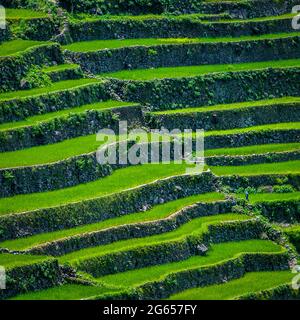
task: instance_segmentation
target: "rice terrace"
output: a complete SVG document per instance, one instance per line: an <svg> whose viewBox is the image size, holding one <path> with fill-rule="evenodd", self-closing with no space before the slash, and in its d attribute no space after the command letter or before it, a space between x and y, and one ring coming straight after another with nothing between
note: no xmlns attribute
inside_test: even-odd
<svg viewBox="0 0 300 320"><path fill-rule="evenodd" d="M300 0L4 0L0 2L0 300L300 300ZM99 150L106 161L99 162Z"/></svg>

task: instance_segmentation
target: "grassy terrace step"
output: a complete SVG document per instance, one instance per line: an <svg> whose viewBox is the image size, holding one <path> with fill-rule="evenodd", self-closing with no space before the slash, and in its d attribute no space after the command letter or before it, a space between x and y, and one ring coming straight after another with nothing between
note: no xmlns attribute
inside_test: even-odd
<svg viewBox="0 0 300 320"><path fill-rule="evenodd" d="M90 183L80 185L73 187L55 191L42 193L38 193L26 195L21 195L13 197L0 199L0 215L12 213L28 211L38 209L57 206L89 199L92 199L106 195L120 192L124 190L128 189L152 182L156 180L171 176L184 174L188 165L184 164L172 164L168 165L160 164L148 164L141 166L129 167L124 169L116 170L112 175Z"/></svg>
<svg viewBox="0 0 300 320"><path fill-rule="evenodd" d="M88 52L97 51L105 49L115 49L127 47L138 46L154 46L158 45L179 44L204 43L213 43L230 42L251 41L271 39L279 39L300 36L300 31L295 33L287 33L271 34L255 36L245 36L232 38L228 37L220 38L157 38L159 39L152 38L140 39L108 40L100 40L86 41L76 42L62 47L63 49L76 52Z"/></svg>
<svg viewBox="0 0 300 320"><path fill-rule="evenodd" d="M106 1L103 1L104 7L102 7L103 14L122 15L122 14L129 15L149 14L156 13L161 14L168 13L172 13L176 14L181 13L199 13L212 14L221 13L225 11L236 16L264 16L272 14L277 14L290 13L290 8L286 5L296 3L291 0L287 2L270 0L264 2L263 9L259 5L261 0L255 1L198 1L174 1L174 0L166 2L161 0L153 2L128 2L124 3L118 2L119 6L115 6L110 0ZM80 13L88 13L95 9L95 6L98 1L91 1L87 2L81 1L77 1L73 4L63 2L63 7L67 9L69 12Z"/></svg>
<svg viewBox="0 0 300 320"><path fill-rule="evenodd" d="M6 8L6 19L9 20L28 20L40 18L45 18L49 16L46 13L28 9L18 9Z"/></svg>
<svg viewBox="0 0 300 320"><path fill-rule="evenodd" d="M238 103L226 104L222 104L210 106L196 107L191 108L177 109L158 111L151 112L152 114L157 115L164 115L175 114L196 113L219 111L231 110L247 108L252 107L260 107L274 105L278 104L282 105L294 103L300 103L300 97L284 97L282 98L269 99L265 100L244 102Z"/></svg>
<svg viewBox="0 0 300 320"><path fill-rule="evenodd" d="M121 241L119 241L109 244L81 250L67 254L58 258L61 263L70 263L78 267L83 261L102 256L122 251L127 251L145 247L148 246L153 246L176 241L186 240L187 236L195 235L196 236L200 235L208 231L208 226L226 222L239 221L246 221L252 218L248 216L239 214L221 214L217 215L204 217L194 219L175 230L158 235L151 236L143 238L132 239Z"/></svg>
<svg viewBox="0 0 300 320"><path fill-rule="evenodd" d="M53 163L62 160L78 155L91 153L96 151L100 144L96 140L96 135L89 135L64 141L59 143L43 146L35 147L17 151L0 153L0 168L8 168L26 166L31 166L41 164ZM230 135L242 133L267 131L268 130L276 131L285 130L300 130L300 122L296 122L294 123L286 123L258 126L239 129L216 131L211 131L206 133L206 136ZM215 149L215 151L208 151L210 156L218 153L219 149ZM4 125L0 127L5 129L5 125ZM220 149L222 153L225 149ZM269 148L273 148L271 144ZM284 148L280 150L285 150Z"/></svg>
<svg viewBox="0 0 300 320"><path fill-rule="evenodd" d="M300 192L295 192L291 193L264 193L250 194L249 196L249 200L251 204L254 204L262 202L284 201L295 200L300 200ZM238 197L242 198L246 197L243 195L238 195Z"/></svg>
<svg viewBox="0 0 300 320"><path fill-rule="evenodd" d="M53 163L62 160L66 159L70 157L82 154L87 154L96 151L99 146L99 142L96 141L96 135L94 134L92 135L76 138L75 138L54 144L30 148L18 151L1 153L0 156L0 167L3 168L19 167L24 166L31 166L41 164Z"/></svg>
<svg viewBox="0 0 300 320"><path fill-rule="evenodd" d="M129 224L153 221L165 218L187 206L200 202L212 202L225 199L223 194L217 193L213 193L201 194L180 199L163 204L155 206L150 209L143 212L139 212L116 218L103 221L98 223L90 224L70 229L67 229L49 233L45 233L25 238L7 241L0 243L0 247L6 248L12 250L27 250L35 246L47 243L53 241L90 232L97 231L113 227Z"/></svg>
<svg viewBox="0 0 300 320"><path fill-rule="evenodd" d="M68 70L75 70L81 67L77 64L57 64L59 65L47 66L43 68L42 67L42 71L48 74L50 74L54 72L62 72Z"/></svg>
<svg viewBox="0 0 300 320"><path fill-rule="evenodd" d="M291 19L297 14L291 13L286 13L288 14L284 14L276 16L272 16L260 17L245 19L234 19L236 18L229 19L220 19L214 22L214 23L218 23L222 24L226 23L230 24L231 22L232 24L239 23L260 22L269 21L275 21L280 20ZM209 23L211 22L204 21L201 23Z"/></svg>
<svg viewBox="0 0 300 320"><path fill-rule="evenodd" d="M261 154L277 152L296 151L300 149L300 143L282 143L278 144L269 144L250 146L246 147L234 148L224 148L208 150L205 151L205 156L209 157L212 156L235 156L246 155Z"/></svg>
<svg viewBox="0 0 300 320"><path fill-rule="evenodd" d="M27 90L23 90L3 93L0 93L0 102L3 101L7 101L17 99L22 99L35 96L52 93L55 92L62 91L96 83L99 83L99 81L100 80L88 78L90 79L85 79L67 80L53 83L51 86L44 87Z"/></svg>
<svg viewBox="0 0 300 320"><path fill-rule="evenodd" d="M49 66L43 68L42 70L45 74L49 76L52 82L56 82L65 80L78 79L83 78L84 76L80 65L76 64L59 64L55 65Z"/></svg>
<svg viewBox="0 0 300 320"><path fill-rule="evenodd" d="M36 254L56 256L66 255L73 252L99 246L108 245L117 242L129 240L134 238L139 239L147 237L151 237L157 235L164 235L180 228L201 217L206 221L204 217L211 217L211 219L207 218L209 222L214 221L213 216L222 216L227 222L227 217L226 213L230 212L233 206L232 202L228 201L212 202L214 203L194 201L195 202L183 207L178 210L166 212L162 212L163 216L153 217L146 221L137 221L127 224L122 224L82 234L72 237L60 239L57 241L50 242L30 248L28 254ZM241 234L238 230L235 234ZM253 223L249 228L253 228ZM252 235L255 239L257 236L253 236L254 232ZM165 210L162 206L161 210ZM138 215L137 219L141 217Z"/></svg>
<svg viewBox="0 0 300 320"><path fill-rule="evenodd" d="M228 166L218 167L210 166L211 171L215 174L221 176L233 175L248 176L268 174L285 174L300 173L300 161L289 161L287 162L273 163L253 165L237 166Z"/></svg>
<svg viewBox="0 0 300 320"><path fill-rule="evenodd" d="M131 20L135 21L156 20L160 20L168 18L173 19L171 18L178 19L186 19L188 18L198 20L205 20L223 18L227 18L230 16L226 13L218 14L184 14L174 15L165 13L163 14L158 14L124 15L98 15L78 14L71 16L72 22L83 22L107 20L119 20L124 21Z"/></svg>
<svg viewBox="0 0 300 320"><path fill-rule="evenodd" d="M206 131L235 129L275 123L292 122L300 120L300 98L285 97L283 98L259 101L238 103L234 104L227 104L203 107L187 108L154 112L151 112L148 116L150 125L157 127L163 127L171 130L175 127L181 130L188 128L195 130L201 128Z"/></svg>
<svg viewBox="0 0 300 320"><path fill-rule="evenodd" d="M270 61L257 62L251 63L247 63L216 65L189 66L179 67L170 67L150 69L146 69L128 70L109 73L105 73L99 74L99 77L112 78L123 80L144 81L148 81L157 79L176 78L194 77L206 74L224 72L228 72L249 71L265 69L270 68L298 68L300 65L300 59L288 59L290 60Z"/></svg>
<svg viewBox="0 0 300 320"><path fill-rule="evenodd" d="M51 42L47 42L28 40L23 40L19 39L17 40L13 40L5 42L1 44L0 45L0 61L2 56L3 57L12 56L22 52L28 49L31 49L38 46L46 44L51 44Z"/></svg>
<svg viewBox="0 0 300 320"><path fill-rule="evenodd" d="M264 253L274 253L281 252L281 248L270 241L254 240L234 242L212 245L210 248L209 254L205 256L196 256L183 261L160 265L139 269L102 277L97 279L101 287L84 287L77 285L66 285L49 289L17 296L12 299L25 300L29 300L68 299L85 299L111 292L115 288L114 290L126 289L146 283L158 280L172 273L183 271L188 269L205 267L227 260L246 252L253 253L257 252Z"/></svg>
<svg viewBox="0 0 300 320"><path fill-rule="evenodd" d="M45 122L50 121L56 118L67 117L71 115L83 113L90 110L98 110L96 111L104 110L113 109L132 106L137 106L138 104L126 102L116 101L111 100L76 107L70 109L66 109L58 111L45 114L38 115L26 118L26 120L22 121L13 122L0 124L0 131L6 130L10 130L22 127L31 126L37 125L37 124Z"/></svg>
<svg viewBox="0 0 300 320"><path fill-rule="evenodd" d="M72 19L70 26L70 35L74 42L82 41L101 40L108 40L122 38L126 39L149 38L210 38L252 36L280 33L287 33L298 32L291 28L291 20L295 14L285 14L285 15L251 19L231 19L228 14L212 16L206 18L202 15L192 14L178 15L165 15L114 16L98 16L91 18L88 16L80 16L79 19Z"/></svg>
<svg viewBox="0 0 300 320"><path fill-rule="evenodd" d="M22 293L39 290L58 285L62 281L61 272L58 265L58 261L50 257L27 255L0 254L0 265L5 267L6 273L6 289L0 291L0 300L11 297L11 296Z"/></svg>
<svg viewBox="0 0 300 320"><path fill-rule="evenodd" d="M295 275L289 271L274 271L272 272L258 272L248 273L243 277L239 279L233 280L223 284L209 286L207 287L191 289L185 291L171 296L170 299L173 300L231 300L239 298L240 296L247 295L250 293L256 293L265 290L271 289L281 285L290 284L292 280Z"/></svg>
<svg viewBox="0 0 300 320"><path fill-rule="evenodd" d="M18 267L24 266L40 262L45 260L48 257L29 255L17 255L2 253L4 254L0 254L0 265L3 266L8 269L12 269Z"/></svg>
<svg viewBox="0 0 300 320"><path fill-rule="evenodd" d="M11 298L11 300L76 300L87 299L91 297L114 292L116 289L103 286L104 285L95 286L91 286L75 284L66 284L64 285L58 286L44 290L29 293L21 295Z"/></svg>
<svg viewBox="0 0 300 320"><path fill-rule="evenodd" d="M227 135L234 134L243 133L247 133L257 131L278 130L286 130L298 129L300 124L300 122L291 122L289 123L281 123L264 125L256 126L251 127L234 129L230 130L226 130L212 131L206 132L205 136Z"/></svg>
<svg viewBox="0 0 300 320"><path fill-rule="evenodd" d="M290 13L274 16L260 17L245 19L229 19L229 15L225 13L221 14L184 14L174 15L165 13L160 15L153 14L139 15L104 15L100 16L80 14L76 15L72 17L72 22L86 22L101 21L105 20L110 21L114 21L118 20L123 21L131 20L135 21L156 20L171 19L178 20L185 19L189 19L197 21L201 20L201 23L211 23L210 19L214 19L214 23L224 23L251 22L256 22L265 21L272 20L270 21L282 20L292 18L296 14Z"/></svg>
<svg viewBox="0 0 300 320"><path fill-rule="evenodd" d="M243 240L245 241L223 243L221 244L212 244L206 256L195 256L183 261L154 266L105 276L98 278L97 280L102 283L118 287L125 289L125 288L138 286L149 282L158 281L170 274L186 270L187 269L202 268L228 260L238 256L244 253L277 253L282 252L282 248L271 241L259 240Z"/></svg>

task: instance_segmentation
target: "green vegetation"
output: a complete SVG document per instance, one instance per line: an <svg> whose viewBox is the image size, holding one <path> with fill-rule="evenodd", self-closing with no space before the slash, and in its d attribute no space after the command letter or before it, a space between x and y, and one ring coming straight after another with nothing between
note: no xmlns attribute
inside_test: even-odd
<svg viewBox="0 0 300 320"><path fill-rule="evenodd" d="M169 110L152 112L154 114L176 114L180 113L181 114L197 112L201 113L202 112L221 111L239 109L247 108L252 107L261 107L273 105L282 104L300 103L300 97L285 97L279 98L264 100L256 101L250 101L238 103L228 104L224 104L209 106L189 108Z"/></svg>
<svg viewBox="0 0 300 320"><path fill-rule="evenodd" d="M80 66L76 64L57 64L59 65L48 66L44 67L43 70L45 72L53 72L65 70L70 70L79 68Z"/></svg>
<svg viewBox="0 0 300 320"><path fill-rule="evenodd" d="M141 285L148 282L161 280L162 279L169 274L171 274L189 269L193 269L210 266L233 258L245 253L277 253L282 251L282 248L272 242L263 240L246 240L248 241L231 242L219 244L212 244L209 249L208 253L204 256L194 256L186 260L160 265L114 274L98 278L99 281L108 285L118 286L126 288L133 286Z"/></svg>
<svg viewBox="0 0 300 320"><path fill-rule="evenodd" d="M130 15L122 15L124 14L116 15L112 15L108 14L102 15L75 14L71 15L70 18L75 22L83 22L105 20L132 20L137 21L153 20L172 19L176 19L176 20L189 18L194 20L214 18L215 17L226 17L229 15L223 14L203 14L199 13L193 14L181 14L177 15L165 13L161 14L152 14Z"/></svg>
<svg viewBox="0 0 300 320"><path fill-rule="evenodd" d="M101 144L102 143L96 141L96 134L66 140L62 142L48 145L35 147L17 151L0 153L0 168L10 168L22 166L27 166L51 163L78 155L85 154L96 151ZM286 123L272 124L239 129L205 132L206 136L225 134L234 134L245 133L254 131L257 132L265 130L287 130L300 129L300 122L294 122L292 123ZM213 150L207 150L206 156L212 155L215 153L217 155L219 151L224 153L224 149L215 149ZM0 128L5 129L6 125L5 124L0 126Z"/></svg>
<svg viewBox="0 0 300 320"><path fill-rule="evenodd" d="M294 13L289 13L285 14L277 16L273 16L261 17L246 19L221 19L213 22L215 23L228 24L234 24L239 23L239 24L255 22L263 22L268 21L273 22L273 21L289 19L293 18L296 14ZM202 23L206 23L208 24L212 22L208 21L202 21Z"/></svg>
<svg viewBox="0 0 300 320"><path fill-rule="evenodd" d="M238 256L243 253L272 253L281 252L282 248L269 241L253 240L236 242L213 245L210 248L209 255L203 256L195 256L189 259L183 261L149 267L111 275L103 277L97 279L99 283L99 287L94 287L75 285L66 285L23 295L12 298L17 300L70 299L80 299L87 298L122 289L128 289L128 287L140 285L144 283L158 280L163 278L169 274L186 270L203 267L218 263Z"/></svg>
<svg viewBox="0 0 300 320"><path fill-rule="evenodd" d="M296 224L288 227L286 227L282 229L286 232L293 232L291 231L295 232L299 232L300 234L300 225Z"/></svg>
<svg viewBox="0 0 300 320"><path fill-rule="evenodd" d="M8 100L25 98L39 95L53 93L51 92L61 91L78 87L96 83L102 82L96 79L90 78L88 79L84 79L68 80L56 82L53 83L49 86L41 88L37 88L28 90L24 90L2 93L0 93L0 101L4 101Z"/></svg>
<svg viewBox="0 0 300 320"><path fill-rule="evenodd" d="M43 256L23 255L15 255L11 254L1 253L0 256L0 265L6 267L4 268L10 269L36 263L43 261L48 258Z"/></svg>
<svg viewBox="0 0 300 320"><path fill-rule="evenodd" d="M171 296L170 299L177 300L232 300L244 295L274 288L275 287L286 284L290 284L292 279L295 275L288 271L274 271L270 272L260 272L250 273L246 274L243 278L230 281L226 283L222 284L216 285L200 288L190 289L180 293Z"/></svg>
<svg viewBox="0 0 300 320"><path fill-rule="evenodd" d="M55 287L35 292L32 292L14 297L10 300L75 300L86 299L106 293L115 291L113 290L115 289L102 286L92 286L73 284L67 284Z"/></svg>
<svg viewBox="0 0 300 320"><path fill-rule="evenodd" d="M300 129L300 122L290 122L288 123L279 123L256 126L255 126L244 128L232 129L228 130L210 131L205 133L205 136L223 135L238 134L247 133L255 131L256 132L274 130L296 130Z"/></svg>
<svg viewBox="0 0 300 320"><path fill-rule="evenodd" d="M132 106L136 106L139 104L117 101L110 100L86 105L69 109L64 109L59 111L28 117L26 120L22 121L7 123L0 124L0 131L3 130L13 129L21 127L28 126L36 125L41 122L49 121L55 118L63 117L67 117L71 115L76 114L82 113L91 110L104 110L118 108Z"/></svg>
<svg viewBox="0 0 300 320"><path fill-rule="evenodd" d="M23 40L19 39L17 40L13 40L5 42L3 42L0 46L0 57L2 57L11 56L19 53L33 47L49 43L50 42L45 42L29 40Z"/></svg>
<svg viewBox="0 0 300 320"><path fill-rule="evenodd" d="M11 250L24 250L48 242L89 232L97 231L112 227L115 227L128 224L146 222L163 219L180 210L187 206L200 202L211 202L225 199L224 195L219 193L211 193L201 194L180 199L156 206L146 211L130 214L112 219L110 219L100 222L86 225L70 229L66 229L54 232L39 234L34 236L12 240L7 241L0 243L0 247L7 248Z"/></svg>
<svg viewBox="0 0 300 320"><path fill-rule="evenodd" d="M188 19L198 21L202 23L210 24L221 23L228 24L256 22L270 21L287 19L292 18L296 14L290 13L277 16L272 16L252 18L246 19L228 19L228 14L203 14L199 13L193 14L172 14L164 13L160 15L156 14L132 15L97 15L77 14L70 17L75 22L83 22L105 20L119 20L123 21L130 20L136 21L159 20L165 19L180 20L186 20ZM219 18L218 20L210 21L211 18Z"/></svg>
<svg viewBox="0 0 300 320"><path fill-rule="evenodd" d="M217 175L221 176L232 175L239 175L246 176L253 175L276 174L293 174L300 173L300 161L286 161L288 162L272 163L251 165L239 166L221 166L223 167L210 166L211 171Z"/></svg>
<svg viewBox="0 0 300 320"><path fill-rule="evenodd" d="M38 11L35 11L27 9L14 9L8 8L4 11L6 11L6 16L7 20L24 20L40 18L46 18L48 15L46 13Z"/></svg>
<svg viewBox="0 0 300 320"><path fill-rule="evenodd" d="M68 203L90 199L114 193L159 179L174 175L184 174L186 169L186 164L172 164L168 165L160 164L148 164L116 170L112 175L93 182L55 191L23 195L0 199L0 215L16 212L19 212L61 205ZM218 175L230 175L232 174L241 175L275 174L286 173L300 173L300 161L290 161L288 162L243 166L211 167L211 170Z"/></svg>
<svg viewBox="0 0 300 320"><path fill-rule="evenodd" d="M232 37L216 38L159 38L161 39L153 38L139 39L105 40L83 41L63 46L63 50L64 49L77 52L88 52L101 50L106 49L113 49L136 46L151 46L173 44L203 43L207 43L214 42L212 43L226 42L247 41L251 41L267 39L287 38L288 37L299 36L300 32L296 33L269 34L256 36L244 36L236 38Z"/></svg>
<svg viewBox="0 0 300 320"><path fill-rule="evenodd" d="M248 63L232 64L221 64L209 65L193 66L173 67L169 67L149 69L126 70L109 73L105 73L99 74L99 77L112 78L116 78L124 80L146 81L149 80L171 78L194 77L210 73L227 72L233 72L244 71L257 70L269 68L285 68L300 67L300 59L293 59L289 60L269 61Z"/></svg>
<svg viewBox="0 0 300 320"><path fill-rule="evenodd" d="M206 150L205 152L205 156L209 157L210 156L224 156L222 155L230 156L247 155L260 154L278 152L282 152L295 151L300 150L300 143L282 143L280 144L269 144L250 146L246 147L234 148L225 148Z"/></svg>
<svg viewBox="0 0 300 320"><path fill-rule="evenodd" d="M184 174L188 165L184 164L171 164L167 165L163 164L145 164L147 165L135 166L117 170L111 175L93 182L82 184L77 186L55 191L31 194L20 195L12 197L0 199L0 215L33 210L43 208L58 206L79 201L91 199L114 193L148 183L171 176Z"/></svg>
<svg viewBox="0 0 300 320"><path fill-rule="evenodd" d="M47 73L43 72L39 66L34 66L30 68L30 69L22 80L26 85L26 89L32 89L37 88L48 87L52 85L52 81Z"/></svg>
<svg viewBox="0 0 300 320"><path fill-rule="evenodd" d="M160 245L165 242L181 241L192 235L199 236L208 230L208 226L214 224L223 223L227 221L242 221L252 219L249 216L240 214L232 214L222 214L197 218L192 220L173 231L157 235L141 238L119 241L109 244L90 248L81 250L67 254L58 258L61 263L71 263L76 266L79 265L82 260L89 259L97 256L101 256L115 252L125 251L147 246Z"/></svg>
<svg viewBox="0 0 300 320"><path fill-rule="evenodd" d="M300 200L300 192L294 192L292 193L264 193L250 194L249 197L249 202L253 204L261 202L280 201L299 200ZM245 196L241 195L237 195L242 198Z"/></svg>
<svg viewBox="0 0 300 320"><path fill-rule="evenodd" d="M10 152L0 153L0 168L9 168L23 166L28 166L40 164L44 164L51 163L65 159L74 156L82 154L86 154L91 152L95 152L101 144L99 141L96 141L96 136L97 135L93 134L63 141L63 142L41 146Z"/></svg>
<svg viewBox="0 0 300 320"><path fill-rule="evenodd" d="M300 160L295 160L300 150L299 132L300 124L296 116L291 122L275 123L274 114L270 111L270 124L254 126L249 113L281 108L300 107L300 93L295 83L293 91L288 85L300 70L300 58L296 60L292 48L299 48L300 32L288 28L294 15L290 13L275 16L271 3L266 3L262 12L251 3L241 8L250 19L237 19L233 13L239 12L239 0L223 13L214 15L214 5L201 8L198 0L194 0L185 7L184 1L167 5L165 0L135 0L129 3L122 1L79 0L75 1L18 0L11 4L23 9L5 9L10 30L0 33L0 58L2 74L0 78L1 142L16 141L16 149L33 142L37 146L11 152L0 152L1 185L0 208L0 265L9 270L25 266L29 269L21 276L18 271L9 273L15 296L10 298L18 300L61 300L103 298L107 294L128 293L146 284L150 295L176 284L179 272L182 283L189 279L190 286L181 287L168 299L232 299L289 284L294 276L289 270L277 271L288 267L293 257L292 246L300 253L300 226L295 215L300 196L299 186ZM234 166L205 166L204 170L213 172L211 193L191 195L191 184L185 185L185 175L190 164L161 163L131 166L113 170L107 177L98 177L98 170L93 174L92 155L109 140L92 134L45 145L41 129L56 135L70 123L74 127L78 118L88 122L90 111L97 111L102 122L101 112L114 109L113 126L120 110L122 120L134 119L129 124L134 128L147 127L149 122L133 116L139 108L145 114L172 116L207 117L208 112L243 113L243 129L229 122L228 130L213 130L211 125L205 132L206 145L220 147L203 151L206 157L219 156L261 155L264 163ZM250 266L245 259L246 270L265 270L254 266L266 263L268 272L237 273L229 268L229 280L235 275L242 278L193 289L193 277L199 269L213 271L230 263L240 264L248 253L251 261ZM221 64L217 56L211 57L209 66L204 60L193 66L185 66L181 57L166 62L168 48L173 46L191 56L193 46L219 47L234 48L228 58L233 64ZM213 225L237 233L236 239L243 238L244 229L252 224L267 231L259 235L250 227L246 241L232 241L221 231L217 243L209 242L201 255L199 245ZM150 101L165 101L165 107L174 103L174 97L166 96L182 81L195 88L189 103L180 101L180 109L163 110ZM113 60L115 50L130 51L130 54L106 69L115 71L92 75L97 60L89 61L96 54ZM142 69L125 68L123 64L138 55L140 51L156 58L145 62ZM184 198L173 200L175 196L149 199L148 207L143 199L163 186ZM260 212L262 202L277 216L290 214L289 224L276 224L271 217L267 225L268 213ZM159 30L171 38L138 38L148 26L155 37L155 28L171 26L171 30ZM211 213L205 208L201 217L182 210L199 203L208 203L214 208ZM57 257L29 254L41 246L47 251L54 247L59 240ZM133 94L139 96L138 88L143 88L143 103L116 101ZM195 82L203 87L208 105L191 107L201 94ZM78 282L69 281L67 266L73 268ZM135 140L139 142L151 142L148 131ZM213 78L225 83L226 89L213 86ZM265 61L256 62L250 57L257 51ZM170 88L164 93L159 85L164 78ZM287 74L287 84L280 89L276 78L282 80ZM213 14L180 14L196 10L210 12ZM178 186L175 179L161 183L156 181L181 176ZM155 223L152 231L142 232L149 222ZM182 255L185 245L191 246L190 254ZM97 14L75 14L79 11L97 11ZM236 91L237 86L244 81L244 92ZM278 11L287 12L284 4L278 3ZM140 265L135 258L144 256L148 258ZM245 191L249 191L249 203L239 200L245 198ZM225 104L233 94L237 103ZM274 74L274 86L265 78ZM285 238L273 240L280 230ZM32 39L52 39L59 42L36 41ZM70 32L61 32L69 21ZM206 283L203 275L197 283L202 286ZM59 271L61 267L62 278L51 274ZM121 133L118 142L129 138ZM80 174L84 183L76 185ZM68 136L76 136L80 130L72 132ZM73 44L71 40L88 39ZM69 12L60 9L62 2ZM233 202L215 204L226 199ZM287 152L298 152L289 158ZM58 222L68 216L69 222ZM220 2L224 0L203 0L209 2ZM195 187L194 193L205 191ZM157 14L162 10L174 13ZM176 257L172 248L179 248ZM192 33L200 38L188 38ZM83 172L87 160L88 172ZM33 274L37 267L38 263L38 276ZM100 101L109 97L116 100ZM117 201L126 201L120 207ZM256 218L264 213L265 219ZM248 145L260 141L261 145ZM197 132L189 135L195 139ZM174 213L179 213L175 223ZM64 174L58 173L65 167ZM279 203L284 211L280 212Z"/></svg>
<svg viewBox="0 0 300 320"><path fill-rule="evenodd" d="M296 224L294 225L286 228L282 228L282 229L288 237L289 241L294 245L299 254L300 254L300 225Z"/></svg>

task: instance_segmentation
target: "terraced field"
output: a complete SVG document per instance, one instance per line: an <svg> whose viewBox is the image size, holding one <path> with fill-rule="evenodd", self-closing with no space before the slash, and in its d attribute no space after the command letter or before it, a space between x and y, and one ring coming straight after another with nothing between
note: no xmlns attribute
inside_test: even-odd
<svg viewBox="0 0 300 320"><path fill-rule="evenodd" d="M0 299L25 300L132 299L228 300L237 299L300 299L299 292L292 288L293 270L300 260L300 33L291 27L293 0L268 2L259 11L259 0L249 2L197 1L185 2L173 0L168 8L159 0L148 6L123 2L113 7L108 0L103 1L100 15L93 15L94 1L79 0L75 3L70 1L41 3L35 8L20 7L18 1L13 1L7 11L7 29L0 32L0 264L8 274L6 290L0 290ZM117 131L116 154L121 157L123 144L151 147L150 132L162 129L191 129L188 135L194 147L201 135L196 129L204 129L204 164L202 170L196 172L198 159L191 164L186 156L179 164L171 150L169 162L162 155L164 134L156 131L159 141L158 160L126 164L121 162L105 164L97 162L97 149L111 143L110 139L100 139L97 133L101 128ZM120 121L127 121L128 129L143 129L143 135L129 137L119 130ZM182 136L177 132L172 137L172 143Z"/></svg>

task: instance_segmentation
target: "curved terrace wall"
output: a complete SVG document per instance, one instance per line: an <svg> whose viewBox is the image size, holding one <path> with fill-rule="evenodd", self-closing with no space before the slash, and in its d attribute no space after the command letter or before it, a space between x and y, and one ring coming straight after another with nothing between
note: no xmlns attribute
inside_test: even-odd
<svg viewBox="0 0 300 320"><path fill-rule="evenodd" d="M156 68L160 67L185 66L217 64L225 64L249 62L255 62L273 60L298 58L300 47L300 36L291 37L285 38L262 40L250 40L231 42L215 42L199 43L169 44L150 46L139 46L127 47L116 49L106 49L90 52L74 52L66 50L64 52L65 57L78 64L86 71L94 73L112 72L127 69L129 64L131 69Z"/></svg>
<svg viewBox="0 0 300 320"><path fill-rule="evenodd" d="M210 192L215 190L215 177L210 173L204 173L200 175L187 175L172 177L167 179L161 180L118 193L76 203L58 206L46 209L41 209L24 213L5 215L0 217L0 239L4 240L63 229L100 221L140 211L147 207L157 204L177 199L196 194Z"/></svg>

